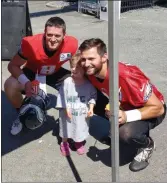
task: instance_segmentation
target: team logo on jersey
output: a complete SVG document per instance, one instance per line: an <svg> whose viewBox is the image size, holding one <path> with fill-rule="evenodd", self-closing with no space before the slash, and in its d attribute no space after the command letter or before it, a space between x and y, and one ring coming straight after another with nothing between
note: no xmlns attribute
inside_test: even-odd
<svg viewBox="0 0 167 183"><path fill-rule="evenodd" d="M152 85L149 83L148 83L145 88L144 97L144 101L146 102L150 97L152 93Z"/></svg>
<svg viewBox="0 0 167 183"><path fill-rule="evenodd" d="M71 59L71 53L61 53L60 56L60 61L64 61L70 59Z"/></svg>

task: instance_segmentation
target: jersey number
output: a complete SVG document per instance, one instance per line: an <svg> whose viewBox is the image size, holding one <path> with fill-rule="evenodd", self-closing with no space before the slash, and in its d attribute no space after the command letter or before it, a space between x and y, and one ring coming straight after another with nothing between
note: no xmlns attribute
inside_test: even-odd
<svg viewBox="0 0 167 183"><path fill-rule="evenodd" d="M55 72L55 70L56 66L52 65L48 66L42 66L41 69L40 74L47 75L49 75Z"/></svg>

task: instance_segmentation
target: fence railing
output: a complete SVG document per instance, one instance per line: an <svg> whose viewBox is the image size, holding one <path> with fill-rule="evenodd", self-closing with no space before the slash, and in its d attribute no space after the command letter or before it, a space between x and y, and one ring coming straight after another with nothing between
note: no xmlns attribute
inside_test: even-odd
<svg viewBox="0 0 167 183"><path fill-rule="evenodd" d="M100 1L98 0L91 0L93 1L89 0L85 1L86 0L78 0L78 11L84 13L88 13L86 12L93 13L95 16L99 17L100 7ZM124 12L129 10L141 8L153 6L155 0L122 0L121 3L121 12Z"/></svg>

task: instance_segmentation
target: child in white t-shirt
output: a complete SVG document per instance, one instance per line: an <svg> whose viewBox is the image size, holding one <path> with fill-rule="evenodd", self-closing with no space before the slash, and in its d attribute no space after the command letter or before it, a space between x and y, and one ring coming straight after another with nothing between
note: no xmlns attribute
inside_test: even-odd
<svg viewBox="0 0 167 183"><path fill-rule="evenodd" d="M62 136L62 141L60 145L60 149L62 153L62 155L66 156L70 155L70 152L68 140L69 138L74 140L76 149L78 154L84 154L85 150L83 142L89 135L89 129L88 124L90 117L94 114L93 110L96 102L96 99L97 95L96 90L90 82L85 78L83 69L80 65L79 62L80 58L80 54L78 53L74 55L70 62L71 72L71 77L66 78L63 83L59 91L59 93L57 99L57 106L56 106L59 110L59 134L61 138Z"/></svg>

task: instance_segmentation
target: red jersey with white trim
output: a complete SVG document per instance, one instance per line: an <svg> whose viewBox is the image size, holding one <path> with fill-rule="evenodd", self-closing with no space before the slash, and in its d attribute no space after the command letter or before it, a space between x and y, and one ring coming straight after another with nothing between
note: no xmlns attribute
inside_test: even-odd
<svg viewBox="0 0 167 183"><path fill-rule="evenodd" d="M130 110L138 108L145 106L144 105L148 100L152 93L153 92L159 100L163 103L164 103L164 98L163 96L158 90L151 82L149 78L137 67L136 66L120 62L119 63L119 99L121 106L122 110ZM89 78L93 85L106 95L109 96L109 73L108 71L106 77L103 82L98 81L95 76L89 76Z"/></svg>
<svg viewBox="0 0 167 183"><path fill-rule="evenodd" d="M78 43L77 39L71 36L65 36L65 37L59 48L56 51L53 56L49 57L46 54L43 47L43 38L44 34L36 34L38 35L30 36L26 37L22 39L21 48L21 52L23 56L27 59L27 63L26 63L25 67L28 68L34 72L39 74L42 75L50 75L59 70L62 65L66 62L70 60L71 58L76 52L78 48Z"/></svg>

